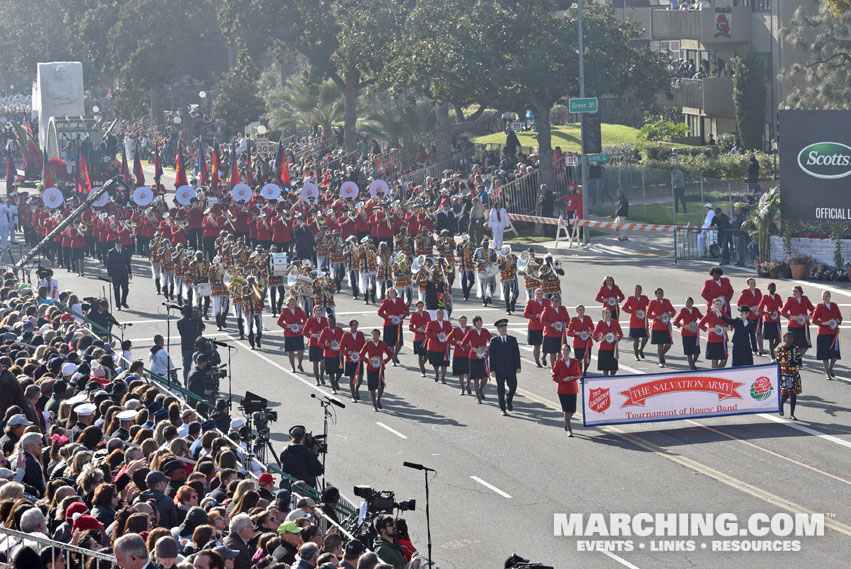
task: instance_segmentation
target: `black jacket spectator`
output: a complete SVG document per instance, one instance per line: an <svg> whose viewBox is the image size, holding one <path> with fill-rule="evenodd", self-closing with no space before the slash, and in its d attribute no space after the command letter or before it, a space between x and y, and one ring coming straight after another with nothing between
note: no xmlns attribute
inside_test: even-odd
<svg viewBox="0 0 851 569"><path fill-rule="evenodd" d="M302 444L290 444L281 455L282 470L297 479L303 481L312 487L316 488L316 477L320 475L324 472L324 468L315 453Z"/></svg>
<svg viewBox="0 0 851 569"><path fill-rule="evenodd" d="M159 527L172 528L179 525L176 509L172 499L165 495L162 491L146 490L140 494L139 501L155 500L157 509L159 513Z"/></svg>
<svg viewBox="0 0 851 569"><path fill-rule="evenodd" d="M457 234L458 230L458 226L455 214L451 209L447 208L448 209L441 209L436 215L436 230L439 234L441 230L446 229L453 235Z"/></svg>
<svg viewBox="0 0 851 569"><path fill-rule="evenodd" d="M31 486L37 493L39 497L43 497L46 487L46 485L42 466L38 460L30 453L25 453L26 463L24 476L22 482L26 485Z"/></svg>
<svg viewBox="0 0 851 569"><path fill-rule="evenodd" d="M16 405L20 407L26 415L30 408L24 395L21 385L15 376L6 369L0 368L0 399L0 417L4 417L9 407ZM28 420L35 421L36 417L27 415Z"/></svg>

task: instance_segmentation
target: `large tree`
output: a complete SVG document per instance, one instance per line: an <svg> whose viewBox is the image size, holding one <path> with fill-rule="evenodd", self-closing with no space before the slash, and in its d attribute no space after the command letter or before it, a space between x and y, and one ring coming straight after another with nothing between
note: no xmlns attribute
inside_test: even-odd
<svg viewBox="0 0 851 569"><path fill-rule="evenodd" d="M752 46L748 46L734 59L733 94L738 134L745 148L756 150L761 149L764 135L764 129L766 114L767 90L765 80L765 63L759 54Z"/></svg>

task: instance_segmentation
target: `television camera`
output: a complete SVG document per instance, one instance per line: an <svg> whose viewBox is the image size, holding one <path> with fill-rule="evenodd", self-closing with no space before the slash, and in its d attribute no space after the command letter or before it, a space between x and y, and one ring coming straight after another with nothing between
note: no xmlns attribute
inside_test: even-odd
<svg viewBox="0 0 851 569"><path fill-rule="evenodd" d="M251 449L261 461L265 462L265 451L268 446L271 450L270 439L271 423L278 421L278 412L268 408L268 400L248 390L239 408L248 421L248 431L249 439L254 439L254 443L247 441ZM280 463L276 456L276 460Z"/></svg>

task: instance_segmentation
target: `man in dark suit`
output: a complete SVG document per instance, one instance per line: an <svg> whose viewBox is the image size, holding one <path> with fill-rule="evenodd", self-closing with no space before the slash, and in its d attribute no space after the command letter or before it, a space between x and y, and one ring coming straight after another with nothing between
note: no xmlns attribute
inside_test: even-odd
<svg viewBox="0 0 851 569"><path fill-rule="evenodd" d="M507 335L508 319L501 319L495 323L498 333L490 342L489 357L490 372L497 382L499 404L504 416L508 415L507 411L513 411L513 398L517 388L517 375L521 370L519 347L515 337ZM506 383L509 389L506 395Z"/></svg>
<svg viewBox="0 0 851 569"><path fill-rule="evenodd" d="M107 274L109 279L113 286L116 307L120 310L122 306L128 309L127 298L129 290L129 281L132 277L130 257L127 251L123 249L120 240L116 240L113 248L108 251L106 261Z"/></svg>
<svg viewBox="0 0 851 569"><path fill-rule="evenodd" d="M39 433L31 432L24 434L19 443L19 447L25 455L25 472L22 482L26 485L31 486L37 493L38 498L44 496L46 485L43 470L41 463L42 446L42 435Z"/></svg>
<svg viewBox="0 0 851 569"><path fill-rule="evenodd" d="M438 234L444 229L449 230L450 234L454 236L458 231L458 226L455 215L450 206L450 202L447 197L443 197L441 203L441 208L436 217L436 230Z"/></svg>

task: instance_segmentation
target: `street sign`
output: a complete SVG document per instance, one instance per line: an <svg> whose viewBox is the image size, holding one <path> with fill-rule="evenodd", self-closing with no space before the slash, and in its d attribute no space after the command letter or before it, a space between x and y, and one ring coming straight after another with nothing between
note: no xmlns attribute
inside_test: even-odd
<svg viewBox="0 0 851 569"><path fill-rule="evenodd" d="M573 98L569 100L569 113L595 113L598 109L598 99L595 97L589 97L587 98Z"/></svg>
<svg viewBox="0 0 851 569"><path fill-rule="evenodd" d="M602 153L604 154L590 154L586 155L587 160L589 164L597 163L601 163L608 162L609 158L608 154Z"/></svg>

